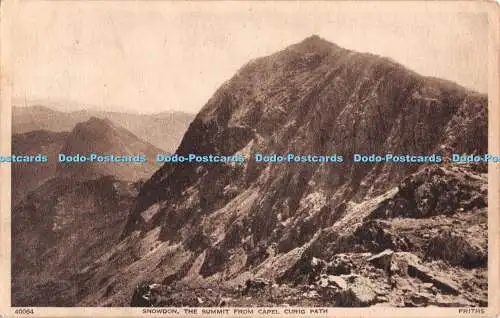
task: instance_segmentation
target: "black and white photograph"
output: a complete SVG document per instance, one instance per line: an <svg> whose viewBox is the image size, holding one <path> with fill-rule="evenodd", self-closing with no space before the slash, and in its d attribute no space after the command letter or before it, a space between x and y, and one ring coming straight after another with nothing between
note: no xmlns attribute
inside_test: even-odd
<svg viewBox="0 0 500 318"><path fill-rule="evenodd" d="M333 315L343 308L457 308L455 314L483 314L491 305L491 250L489 217L493 217L490 172L500 164L500 155L489 142L493 98L489 76L492 23L488 11L467 9L431 10L433 1L411 6L393 1L369 4L344 1L143 1L20 1L10 21L10 127L11 153L1 153L0 165L9 169L10 191L9 236L10 308L29 308L19 314L37 314L37 307L141 307L136 314L245 316L282 314Z"/></svg>

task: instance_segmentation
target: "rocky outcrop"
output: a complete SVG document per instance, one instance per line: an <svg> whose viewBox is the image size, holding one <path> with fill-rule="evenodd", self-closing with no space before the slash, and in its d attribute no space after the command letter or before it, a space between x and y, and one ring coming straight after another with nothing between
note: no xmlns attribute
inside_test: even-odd
<svg viewBox="0 0 500 318"><path fill-rule="evenodd" d="M377 218L407 217L414 218L421 218L430 217L438 215L449 215L461 211L484 208L487 204L486 200L487 186L484 182L484 178L480 177L473 167L456 165L452 170L437 166L430 166L420 170L418 173L410 175L401 182L397 196L388 200L377 210L373 212L372 217Z"/></svg>

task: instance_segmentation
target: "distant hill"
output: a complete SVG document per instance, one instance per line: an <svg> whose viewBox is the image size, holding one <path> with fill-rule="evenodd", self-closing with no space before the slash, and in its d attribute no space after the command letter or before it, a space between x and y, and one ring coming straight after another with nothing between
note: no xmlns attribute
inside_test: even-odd
<svg viewBox="0 0 500 318"><path fill-rule="evenodd" d="M62 112L40 105L28 107L12 107L12 133L17 134L39 130L44 130L57 132L66 131L70 131L78 122L83 121L85 117L73 116L76 114L73 114Z"/></svg>
<svg viewBox="0 0 500 318"><path fill-rule="evenodd" d="M71 112L65 112L59 111L40 105L27 107L13 107L13 115L12 130L13 134L18 134L38 130L45 130L57 132L72 130L77 123L86 121L92 117L102 118L106 118L130 131L142 139L165 151L174 153L185 131L194 117L194 115L181 112L163 112L156 114L136 114L113 112L108 112L97 110L83 110Z"/></svg>
<svg viewBox="0 0 500 318"><path fill-rule="evenodd" d="M100 119L96 117L92 117L87 121L78 123L67 137L65 142L60 152L67 155L87 155L93 153L100 155L125 155L129 156L144 155L148 161L144 163L115 163L95 162L82 164L74 163L59 163L57 166L57 175L72 176L78 179L91 179L98 176L111 175L120 180L136 181L142 178L149 178L158 167L154 161L157 153L165 153L160 149L142 140L124 128L114 124L108 119Z"/></svg>

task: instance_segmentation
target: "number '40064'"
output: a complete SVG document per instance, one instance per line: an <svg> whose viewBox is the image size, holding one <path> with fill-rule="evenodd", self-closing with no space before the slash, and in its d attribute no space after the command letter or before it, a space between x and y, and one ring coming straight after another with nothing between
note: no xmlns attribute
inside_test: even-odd
<svg viewBox="0 0 500 318"><path fill-rule="evenodd" d="M16 309L15 309L14 313L17 314L25 315L30 314L34 314L34 309L32 308L18 308Z"/></svg>

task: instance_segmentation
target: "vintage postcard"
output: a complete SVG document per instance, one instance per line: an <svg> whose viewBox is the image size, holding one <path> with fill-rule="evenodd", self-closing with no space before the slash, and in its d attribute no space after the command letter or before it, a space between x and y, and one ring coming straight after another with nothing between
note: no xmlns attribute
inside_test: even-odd
<svg viewBox="0 0 500 318"><path fill-rule="evenodd" d="M500 114L499 109L499 4L490 1L62 1L5 0L0 3L1 23L0 193L1 233L0 316L10 317L460 317L496 317L499 313Z"/></svg>

